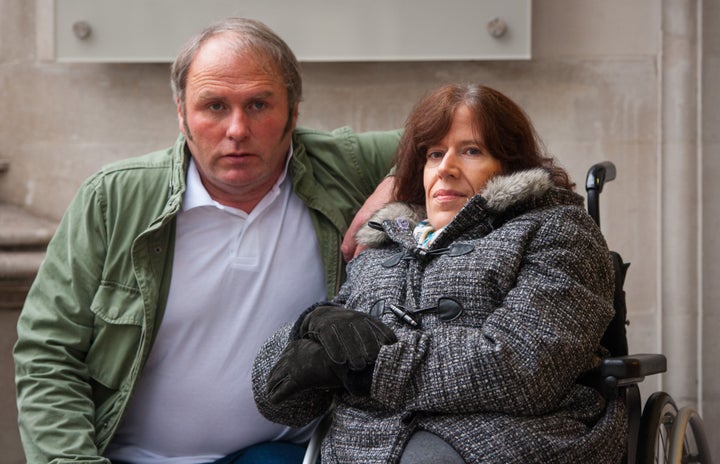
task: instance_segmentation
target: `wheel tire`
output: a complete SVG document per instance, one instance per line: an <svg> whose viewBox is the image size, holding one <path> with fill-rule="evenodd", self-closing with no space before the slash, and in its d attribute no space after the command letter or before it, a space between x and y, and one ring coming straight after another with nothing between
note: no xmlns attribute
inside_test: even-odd
<svg viewBox="0 0 720 464"><path fill-rule="evenodd" d="M680 409L674 423L670 439L669 456L673 463L702 464L706 464L711 463L710 452L702 420L697 411L692 408L687 406Z"/></svg>
<svg viewBox="0 0 720 464"><path fill-rule="evenodd" d="M643 410L640 424L637 457L637 464L668 464L671 429L679 410L671 396L664 392L655 392L648 399Z"/></svg>

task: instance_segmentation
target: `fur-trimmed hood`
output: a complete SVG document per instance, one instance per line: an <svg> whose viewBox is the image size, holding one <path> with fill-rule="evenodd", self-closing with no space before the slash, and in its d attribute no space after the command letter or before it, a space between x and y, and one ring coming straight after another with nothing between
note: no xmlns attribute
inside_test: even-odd
<svg viewBox="0 0 720 464"><path fill-rule="evenodd" d="M554 187L548 171L541 168L536 168L507 175L497 176L488 181L483 191L474 196L463 209L466 209L468 204L476 204L492 215L500 215L516 205L522 204L543 196ZM387 242L387 236L385 231L374 225L381 224L386 221L406 221L406 227L412 230L416 224L427 217L425 209L421 207L397 202L386 205L373 214L369 222L357 232L356 237L359 244L368 247L377 247Z"/></svg>

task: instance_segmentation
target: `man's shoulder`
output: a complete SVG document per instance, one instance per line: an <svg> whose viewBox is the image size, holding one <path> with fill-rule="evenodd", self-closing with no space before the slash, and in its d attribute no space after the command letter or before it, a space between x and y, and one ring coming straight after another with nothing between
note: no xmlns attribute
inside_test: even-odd
<svg viewBox="0 0 720 464"><path fill-rule="evenodd" d="M354 138L358 137L362 138L367 137L382 137L399 138L402 133L402 129L377 130L357 131L349 126L341 126L331 130L322 130L305 127L297 127L293 132L301 139L307 138L330 139Z"/></svg>
<svg viewBox="0 0 720 464"><path fill-rule="evenodd" d="M131 170L139 170L148 169L167 168L172 166L173 158L172 147L155 151L142 155L123 159L112 162L102 167L101 172L108 174L116 172Z"/></svg>
<svg viewBox="0 0 720 464"><path fill-rule="evenodd" d="M295 129L294 136L295 142L303 146L312 155L329 151L331 152L338 151L346 153L355 153L365 151L379 151L383 152L390 151L394 153L395 148L400 139L401 131L397 130L357 132L348 126L344 126L328 131L299 127Z"/></svg>
<svg viewBox="0 0 720 464"><path fill-rule="evenodd" d="M357 134L348 126L343 126L330 131L313 129L304 127L299 127L294 130L294 137L295 141L303 145L312 147L317 144L323 145L332 144L340 144L349 143L357 138Z"/></svg>
<svg viewBox="0 0 720 464"><path fill-rule="evenodd" d="M174 159L172 147L139 156L118 160L105 165L87 179L84 184L93 190L100 189L104 190L133 191L139 190L150 191L162 185L167 186L172 175Z"/></svg>

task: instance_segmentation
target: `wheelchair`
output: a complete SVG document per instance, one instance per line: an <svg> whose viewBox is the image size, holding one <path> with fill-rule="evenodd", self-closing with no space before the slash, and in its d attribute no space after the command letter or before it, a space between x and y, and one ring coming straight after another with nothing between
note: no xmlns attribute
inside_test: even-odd
<svg viewBox="0 0 720 464"><path fill-rule="evenodd" d="M641 403L638 385L647 376L666 372L666 357L661 354L643 354L629 355L626 335L627 313L623 286L629 263L624 263L618 252L610 251L615 273L615 289L614 300L615 314L601 342L610 352L611 356L603 360L595 372L590 373L602 394L609 398L622 397L627 405L629 430L628 443L625 464L650 464L654 463L681 464L690 463L711 464L712 460L702 421L696 410L687 406L679 409L670 395L661 391L651 394L643 407ZM616 166L607 161L590 166L586 179L586 185L588 212L599 227L599 197L605 183L616 178Z"/></svg>
<svg viewBox="0 0 720 464"><path fill-rule="evenodd" d="M600 343L610 352L610 356L603 359L598 367L584 376L583 381L594 386L608 399L622 398L626 404L628 413L628 441L624 464L713 464L702 421L696 410L690 407L678 408L670 395L661 391L651 394L643 407L638 385L648 376L663 373L667 368L666 356L659 354L639 354L629 355L626 328L628 323L624 287L625 278L629 266L617 252L610 251L615 274L615 288L614 299L615 315ZM588 212L600 228L599 197L605 183L616 178L616 166L611 162L607 161L590 166L585 183ZM303 464L317 464L320 452L320 446L332 420L331 410L320 421L308 445Z"/></svg>

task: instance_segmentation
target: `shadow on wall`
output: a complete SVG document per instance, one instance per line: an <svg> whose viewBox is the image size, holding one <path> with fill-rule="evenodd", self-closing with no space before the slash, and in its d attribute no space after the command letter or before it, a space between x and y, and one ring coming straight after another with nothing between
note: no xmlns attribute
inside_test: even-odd
<svg viewBox="0 0 720 464"><path fill-rule="evenodd" d="M16 324L20 310L0 309L0 443L0 464L20 464L25 462L18 431L15 399L14 376L14 370L12 356L12 348L16 340Z"/></svg>

